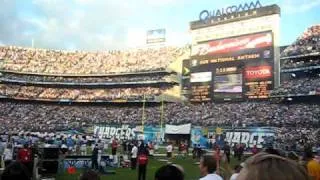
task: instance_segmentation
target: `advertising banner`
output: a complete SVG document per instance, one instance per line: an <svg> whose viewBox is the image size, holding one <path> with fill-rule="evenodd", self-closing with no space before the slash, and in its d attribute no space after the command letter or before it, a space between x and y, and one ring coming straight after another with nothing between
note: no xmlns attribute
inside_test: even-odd
<svg viewBox="0 0 320 180"><path fill-rule="evenodd" d="M247 129L242 129L226 130L226 135L225 141L226 141L232 146L237 143L238 144L245 144L247 147L252 148L255 144L258 148L262 148L268 145L268 144L272 144L273 137L275 136L275 132L274 130L270 128L266 129L256 128L245 128Z"/></svg>
<svg viewBox="0 0 320 180"><path fill-rule="evenodd" d="M268 128L270 127L262 128L234 128L236 129L229 128L209 127L208 134L204 134L203 128L197 127L193 127L191 133L191 142L197 145L199 144L204 147L208 147L210 141L222 147L227 141L232 147L236 144L245 144L247 148L252 148L255 144L259 148L265 147L273 143L273 139L275 135L275 131L274 128Z"/></svg>
<svg viewBox="0 0 320 180"><path fill-rule="evenodd" d="M135 128L129 127L128 125L116 126L111 126L108 125L104 126L94 126L94 130L93 131L94 135L98 136L99 138L103 138L108 139L115 138L123 140L124 139L128 140L135 139L136 137Z"/></svg>
<svg viewBox="0 0 320 180"><path fill-rule="evenodd" d="M211 55L229 53L248 49L259 48L269 47L272 46L273 41L272 40L272 35L269 31L269 33L262 33L243 36L238 37L234 38L229 38L220 40L216 40L201 44L196 45L192 47L192 56L200 56Z"/></svg>
<svg viewBox="0 0 320 180"><path fill-rule="evenodd" d="M272 67L270 66L253 66L251 67L246 67L245 70L245 78L249 80L254 79L261 79L268 78L272 77Z"/></svg>
<svg viewBox="0 0 320 180"><path fill-rule="evenodd" d="M191 130L191 124L177 125L170 125L166 124L165 129L165 133L168 134L190 134Z"/></svg>
<svg viewBox="0 0 320 180"><path fill-rule="evenodd" d="M208 144L208 137L207 139L204 135L203 129L200 127L194 127L193 129L192 127L191 134L191 143L192 147L195 146L201 145L199 146L203 147L207 148Z"/></svg>
<svg viewBox="0 0 320 180"><path fill-rule="evenodd" d="M144 126L142 129L142 126L135 126L135 127L127 125L98 125L93 127L93 131L92 133L100 138L110 139L112 138L116 138L120 140L130 140L134 139L141 140L145 141L146 143L150 141L155 142L163 142L164 136L164 128L163 128L162 132L160 127L152 126Z"/></svg>

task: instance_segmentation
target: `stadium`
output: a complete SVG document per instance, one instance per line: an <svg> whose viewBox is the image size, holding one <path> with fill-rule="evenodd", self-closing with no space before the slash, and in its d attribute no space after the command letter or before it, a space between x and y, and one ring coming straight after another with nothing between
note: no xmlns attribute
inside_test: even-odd
<svg viewBox="0 0 320 180"><path fill-rule="evenodd" d="M98 174L103 179L137 179L139 172L133 171L132 148L137 144L145 144L150 156L146 179L155 179L156 170L164 165L173 163L183 166L185 179L200 179L198 164L202 154L209 154L216 158L218 168L216 173L224 179L230 179L233 166L242 162L257 151L272 150L275 154L307 162L308 152L319 158L320 136L320 25L305 26L305 31L299 35L293 43L285 46L279 46L281 9L278 5L262 6L258 0L252 3L215 10L203 10L198 19L189 23L191 42L182 46L173 46L165 44L165 28L147 31L146 47L126 50L92 51L73 51L4 45L0 47L0 129L2 145L11 155L11 159L6 159L6 154L1 152L1 172L4 178L8 173L7 168L19 161L20 152L26 144L33 154L28 169L33 179L77 179L84 172ZM229 163L225 158L228 145L235 157ZM169 146L173 147L174 157L165 157ZM236 160L238 148L243 148L240 159ZM95 153L99 161L99 168L94 166ZM62 151L64 145L67 152Z"/></svg>

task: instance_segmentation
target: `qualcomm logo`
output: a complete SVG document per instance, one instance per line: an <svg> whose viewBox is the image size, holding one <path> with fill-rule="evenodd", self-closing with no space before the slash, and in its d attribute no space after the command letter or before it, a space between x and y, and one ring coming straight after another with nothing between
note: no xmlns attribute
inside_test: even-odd
<svg viewBox="0 0 320 180"><path fill-rule="evenodd" d="M204 10L200 12L199 17L200 21L207 21L207 20L215 17L219 17L225 15L231 14L233 13L237 13L250 10L261 8L262 6L259 0L255 1L257 2L252 2L243 4L239 4L237 7L236 5L230 6L226 8L219 9L210 11L208 10Z"/></svg>

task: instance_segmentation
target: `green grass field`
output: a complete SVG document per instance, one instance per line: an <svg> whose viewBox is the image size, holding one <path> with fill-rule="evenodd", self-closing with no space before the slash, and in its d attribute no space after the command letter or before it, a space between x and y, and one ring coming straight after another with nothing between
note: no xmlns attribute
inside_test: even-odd
<svg viewBox="0 0 320 180"><path fill-rule="evenodd" d="M198 165L194 164L198 161L190 158L185 158L187 159L175 159L169 160L173 163L181 165L184 169L185 173L185 180L196 180L200 177ZM102 180L136 180L138 175L137 170L132 170L128 168L119 168L117 169L116 170L116 174L112 175L102 175ZM164 159L162 158L154 158L149 160L149 163L147 169L147 180L152 180L154 179L154 175L157 169L162 166L166 164L166 162L161 162L157 159ZM77 173L72 175L66 173L58 174L56 178L58 180L76 180L80 177L81 170L77 170ZM239 162L235 161L237 160L232 159L232 161L230 165L224 164L222 164L222 168L225 169L225 179L227 179L231 174L231 170L234 165Z"/></svg>

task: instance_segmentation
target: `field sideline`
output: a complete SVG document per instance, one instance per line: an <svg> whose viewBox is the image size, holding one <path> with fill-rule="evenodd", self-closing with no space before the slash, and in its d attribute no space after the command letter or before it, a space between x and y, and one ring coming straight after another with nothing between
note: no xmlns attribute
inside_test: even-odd
<svg viewBox="0 0 320 180"><path fill-rule="evenodd" d="M181 165L184 169L185 173L185 180L195 180L199 179L200 176L199 169L198 165L194 164L199 161L197 160L193 160L193 159L189 157L185 159L180 159L174 158L170 161L173 163ZM137 178L137 170L132 170L128 168L117 168L116 170L116 174L112 175L102 175L101 178L103 180L136 180ZM157 169L162 166L166 164L166 162L162 162L158 160L163 158L154 157L156 158L150 158L147 170L147 180L152 180L154 179L154 175ZM77 173L72 175L68 174L65 172L57 175L56 178L58 180L78 180L81 172L83 170L77 170ZM232 158L231 161L230 165L223 163L221 168L225 169L225 172L226 178L230 177L232 168L235 164L239 163L238 161Z"/></svg>

